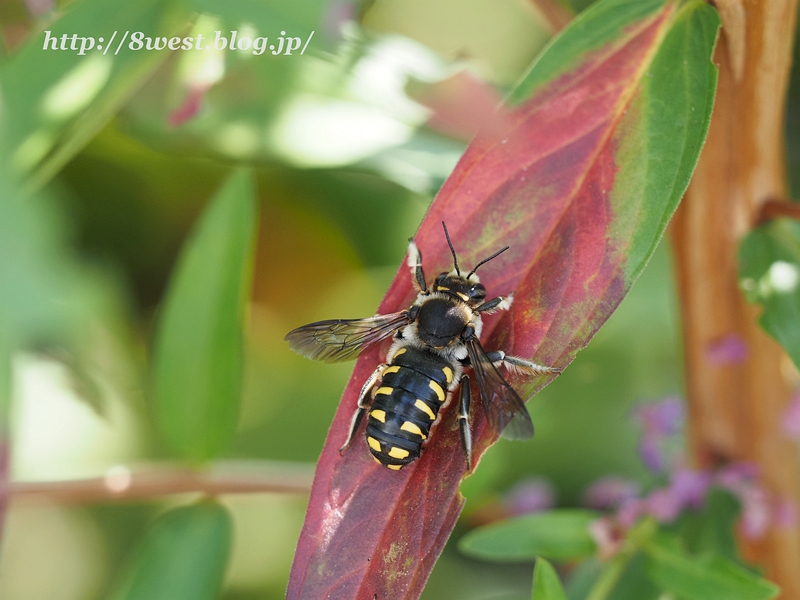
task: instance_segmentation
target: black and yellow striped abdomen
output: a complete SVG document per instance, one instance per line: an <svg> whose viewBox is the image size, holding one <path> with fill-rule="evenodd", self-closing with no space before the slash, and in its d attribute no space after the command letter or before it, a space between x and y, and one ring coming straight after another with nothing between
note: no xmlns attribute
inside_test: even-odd
<svg viewBox="0 0 800 600"><path fill-rule="evenodd" d="M369 414L369 419L366 431L367 442L373 455L379 463L393 470L398 470L419 457L422 444L429 436L431 426L434 422L452 384L454 375L454 366L437 354L409 345L399 349L394 355L389 366L383 371L381 381L377 387Z"/></svg>

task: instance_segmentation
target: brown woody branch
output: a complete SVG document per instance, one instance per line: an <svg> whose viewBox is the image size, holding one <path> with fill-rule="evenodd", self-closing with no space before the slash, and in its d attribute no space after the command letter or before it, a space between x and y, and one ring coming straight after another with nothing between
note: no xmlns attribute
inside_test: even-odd
<svg viewBox="0 0 800 600"><path fill-rule="evenodd" d="M67 504L81 504L142 501L169 495L194 493L210 496L230 494L272 493L305 495L310 491L314 468L311 464L301 463L291 464L253 461L219 462L207 470L197 470L179 466L154 466L132 469L122 466L111 468L104 477L75 480L35 482L12 482L0 487L0 497L6 492L12 502L40 498Z"/></svg>
<svg viewBox="0 0 800 600"><path fill-rule="evenodd" d="M688 191L674 219L672 229L683 323L691 440L695 462L704 467L717 459L753 461L760 466L763 482L779 495L791 498L800 506L800 463L794 444L780 433L780 421L791 395L792 384L781 370L782 349L757 326L758 310L746 302L738 287L737 246L745 234L764 216L790 210L785 203L769 203L768 198L787 198L783 129L798 0L716 0L723 26L714 59L719 68L719 85L707 140ZM800 530L796 525L771 532L760 542L741 541L746 558L763 566L766 576L782 586L782 600L800 600ZM735 335L749 348L746 359L735 364L716 364L709 358L709 347L722 336Z"/></svg>
<svg viewBox="0 0 800 600"><path fill-rule="evenodd" d="M762 225L778 218L788 218L800 220L800 204L792 201L769 199L761 205L756 220L756 226Z"/></svg>

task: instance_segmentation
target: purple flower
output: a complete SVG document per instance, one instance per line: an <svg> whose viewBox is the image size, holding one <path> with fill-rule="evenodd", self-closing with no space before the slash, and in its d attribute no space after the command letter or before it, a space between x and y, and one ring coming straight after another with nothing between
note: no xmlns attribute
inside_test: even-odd
<svg viewBox="0 0 800 600"><path fill-rule="evenodd" d="M784 432L788 436L795 439L800 439L800 393L796 392L793 396L782 417L782 427Z"/></svg>
<svg viewBox="0 0 800 600"><path fill-rule="evenodd" d="M666 467L666 458L662 443L666 438L677 433L681 430L684 419L684 407L681 398L670 396L660 401L639 405L635 410L635 416L642 429L642 435L638 447L640 456L646 467L653 472L662 472Z"/></svg>
<svg viewBox="0 0 800 600"><path fill-rule="evenodd" d="M715 340L711 342L706 346L705 353L707 361L715 366L725 366L739 364L747 360L749 352L746 342L738 334L732 333Z"/></svg>
<svg viewBox="0 0 800 600"><path fill-rule="evenodd" d="M646 513L646 506L644 501L638 498L633 498L623 503L617 513L617 518L622 526L628 528L632 527L639 518Z"/></svg>
<svg viewBox="0 0 800 600"><path fill-rule="evenodd" d="M651 491L645 498L638 498L636 484L619 477L609 477L598 481L587 490L584 496L584 502L591 507L600 508L618 507L613 521L596 523L591 533L600 547L601 555L614 549L614 536L609 523L624 531L630 528L643 516L648 515L663 523L671 523L686 509L701 509L712 485L728 490L739 499L742 509L739 527L742 535L750 539L760 539L772 528L786 528L795 526L798 518L797 508L792 501L786 498L778 498L758 483L759 467L755 463L740 462L727 465L715 472L711 469L699 470L678 466L673 471L668 485Z"/></svg>
<svg viewBox="0 0 800 600"><path fill-rule="evenodd" d="M742 506L740 528L743 535L750 539L760 539L766 534L770 527L789 527L794 524L796 517L796 510L793 504L785 499L777 499L765 488L760 485L757 480L760 472L759 466L753 463L741 462L728 465L719 471L715 477L716 484L732 492L739 500Z"/></svg>
<svg viewBox="0 0 800 600"><path fill-rule="evenodd" d="M676 396L669 396L659 401L641 404L635 409L635 414L645 435L664 437L678 433L682 428L684 420L684 404L682 399Z"/></svg>
<svg viewBox="0 0 800 600"><path fill-rule="evenodd" d="M598 509L609 509L620 506L629 500L637 498L640 492L640 487L636 482L619 476L609 476L600 479L591 484L583 494L583 502L585 506Z"/></svg>
<svg viewBox="0 0 800 600"><path fill-rule="evenodd" d="M646 513L652 516L661 522L668 523L674 521L680 513L682 508L680 500L669 487L654 490L644 501Z"/></svg>
<svg viewBox="0 0 800 600"><path fill-rule="evenodd" d="M724 367L730 365L737 365L747 360L747 357L750 352L744 339L739 335L735 333L730 333L711 342L706 347L706 359L713 365L719 367Z"/></svg>
<svg viewBox="0 0 800 600"><path fill-rule="evenodd" d="M711 473L685 468L679 468L673 473L669 485L652 491L646 498L640 500L635 498L629 499L622 504L618 514L619 522L629 527L643 514L648 514L661 522L668 523L674 521L682 511L688 508L699 509L703 505L712 481Z"/></svg>
<svg viewBox="0 0 800 600"><path fill-rule="evenodd" d="M680 468L673 473L670 484L670 490L682 508L689 507L689 508L698 509L702 507L712 482L712 477L710 473L705 471L700 471L684 468Z"/></svg>
<svg viewBox="0 0 800 600"><path fill-rule="evenodd" d="M745 486L749 484L760 475L760 467L756 463L746 462L742 461L726 465L717 472L714 477L714 482L721 487L727 489L732 492L736 493Z"/></svg>
<svg viewBox="0 0 800 600"><path fill-rule="evenodd" d="M782 497L777 500L773 508L773 522L776 527L780 529L788 529L796 526L798 519L798 512L797 507L791 499L786 497Z"/></svg>
<svg viewBox="0 0 800 600"><path fill-rule="evenodd" d="M740 525L743 535L750 539L759 539L765 535L772 521L772 512L768 495L764 489L758 486L752 485L743 488L739 491L738 495L742 504L742 513Z"/></svg>
<svg viewBox="0 0 800 600"><path fill-rule="evenodd" d="M662 450L658 439L652 437L644 436L639 440L638 449L640 458L649 471L654 472L662 472L665 468L666 458Z"/></svg>
<svg viewBox="0 0 800 600"><path fill-rule="evenodd" d="M542 477L533 477L524 480L515 485L507 494L504 503L512 515L519 515L542 511L551 508L555 505L556 495L555 489L550 481Z"/></svg>

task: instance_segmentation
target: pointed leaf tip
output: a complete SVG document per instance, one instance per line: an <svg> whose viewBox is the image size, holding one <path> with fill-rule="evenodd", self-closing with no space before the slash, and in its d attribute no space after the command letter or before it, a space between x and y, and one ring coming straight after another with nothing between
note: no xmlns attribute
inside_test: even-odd
<svg viewBox="0 0 800 600"><path fill-rule="evenodd" d="M532 600L567 600L565 592L562 586L558 575L552 565L546 560L542 558L537 558L534 570Z"/></svg>
<svg viewBox="0 0 800 600"><path fill-rule="evenodd" d="M159 319L154 344L154 412L157 423L167 443L178 456L195 461L210 458L220 451L232 437L237 423L242 379L242 332L244 313L249 295L257 219L253 178L249 171L239 170L227 179L212 199L184 245L170 281Z"/></svg>

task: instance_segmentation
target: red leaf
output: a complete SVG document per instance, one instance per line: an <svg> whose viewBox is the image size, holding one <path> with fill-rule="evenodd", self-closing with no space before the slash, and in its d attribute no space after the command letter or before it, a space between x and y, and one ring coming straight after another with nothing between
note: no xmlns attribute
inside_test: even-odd
<svg viewBox="0 0 800 600"><path fill-rule="evenodd" d="M507 245L512 248L480 269L489 297L516 292L512 310L486 318L481 341L488 350L501 349L546 365L565 367L619 304L653 249L687 182L707 126L715 80L708 59L716 30L704 10L714 11L698 1L690 9L654 0L637 2L607 1L578 18L529 76L525 83L536 88L532 97L505 111L475 139L436 198L415 237L428 279L453 266L440 221L446 221L463 269ZM287 599L324 599L417 598L460 513L464 500L457 489L466 470L453 404L444 409L419 461L395 473L373 462L361 432L342 457L337 451L346 437L361 385L385 356L386 346L368 351L359 359L331 428L318 466L306 519L292 569ZM631 152L631 139L642 140L646 95L677 95L675 90L656 88L647 77L661 46L670 47L669 61L685 47L664 42L679 19L697 29L691 10L701 14L702 52L707 52L700 67L677 85L707 90L702 98L685 94L698 105L694 133L673 134L658 120L661 113L646 112L647 124L662 127L668 134L652 142L641 157ZM378 312L382 314L407 308L415 297L408 268L401 267ZM495 440L478 402L472 412L476 458ZM652 156L646 152L666 153L664 146L678 156L654 175L631 168ZM550 381L546 376L528 387L510 378L517 389L531 393ZM594 25L611 23L598 34L589 28L590 16ZM657 188L646 204L643 189ZM565 57L545 60L565 47ZM619 204L632 188L630 203Z"/></svg>

